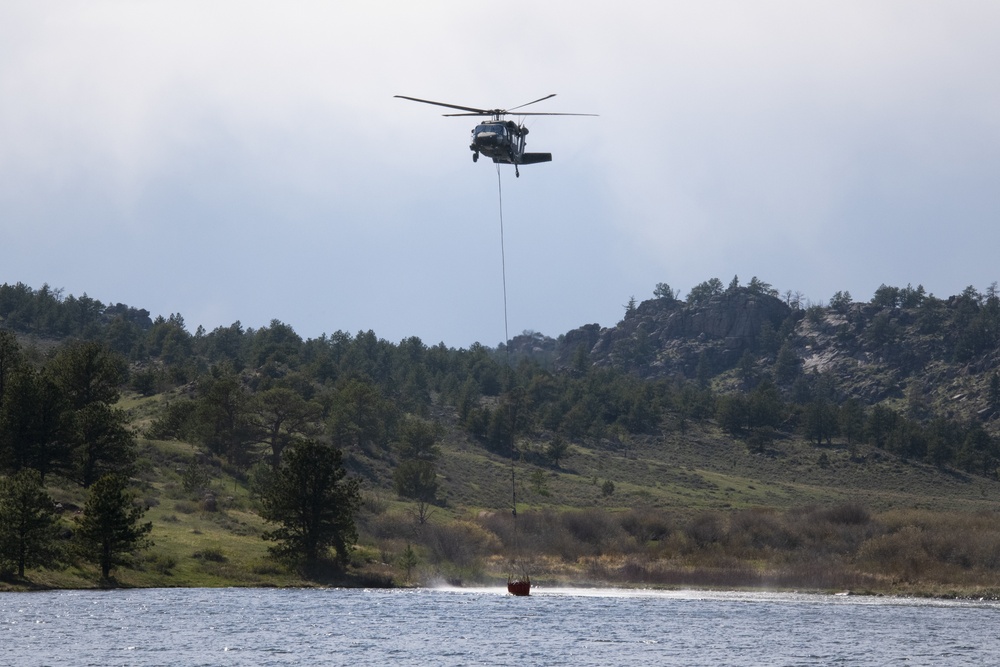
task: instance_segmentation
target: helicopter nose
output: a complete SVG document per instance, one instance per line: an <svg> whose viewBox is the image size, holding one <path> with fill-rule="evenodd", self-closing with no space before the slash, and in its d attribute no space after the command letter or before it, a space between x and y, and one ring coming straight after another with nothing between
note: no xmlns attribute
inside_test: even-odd
<svg viewBox="0 0 1000 667"><path fill-rule="evenodd" d="M477 134L476 133L474 141L476 145L483 146L496 146L498 143L498 135L493 132L481 132Z"/></svg>

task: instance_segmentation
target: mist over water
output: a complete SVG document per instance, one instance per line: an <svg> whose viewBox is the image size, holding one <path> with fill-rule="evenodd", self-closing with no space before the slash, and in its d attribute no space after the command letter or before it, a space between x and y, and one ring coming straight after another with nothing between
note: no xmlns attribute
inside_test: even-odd
<svg viewBox="0 0 1000 667"><path fill-rule="evenodd" d="M910 665L1000 665L1000 644L995 629L1000 617L1000 603L788 594L540 588L525 598L509 597L502 588L394 590L158 589L0 594L0 664L23 665L389 665L550 664L596 665L881 665L900 662Z"/></svg>

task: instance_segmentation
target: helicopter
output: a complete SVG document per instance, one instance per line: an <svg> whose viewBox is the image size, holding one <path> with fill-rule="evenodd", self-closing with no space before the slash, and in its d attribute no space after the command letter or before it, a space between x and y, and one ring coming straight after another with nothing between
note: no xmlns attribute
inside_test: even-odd
<svg viewBox="0 0 1000 667"><path fill-rule="evenodd" d="M473 128L470 148L473 152L472 158L474 163L478 161L480 154L492 159L494 163L512 164L515 168L515 175L519 177L519 165L533 164L552 161L552 153L525 153L525 146L528 129L523 123L519 123L503 118L516 110L552 98L556 94L551 94L536 100L508 109L483 109L440 102L400 95L394 97L463 111L464 113L442 114L447 117L476 116L488 117L492 120L479 123ZM522 112L518 116L597 116L594 114L540 112Z"/></svg>

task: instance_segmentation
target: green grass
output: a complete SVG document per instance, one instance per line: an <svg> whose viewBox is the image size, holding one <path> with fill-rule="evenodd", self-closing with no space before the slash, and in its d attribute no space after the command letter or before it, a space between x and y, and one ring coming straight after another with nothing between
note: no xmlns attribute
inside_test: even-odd
<svg viewBox="0 0 1000 667"><path fill-rule="evenodd" d="M758 454L710 424L694 424L686 432L672 431L660 436L634 436L628 457L600 442L575 442L559 466L535 465L545 440L518 443L527 456L515 464L519 515L553 516L536 539L540 550L532 556L540 578L554 582L597 581L628 583L639 577L651 585L709 585L744 576L756 581L856 581L890 590L983 590L993 571L957 572L927 556L924 581L896 573L865 580L846 563L825 572L807 571L755 553L731 553L720 561L719 552L693 546L684 526L705 516L730 517L748 511L778 512L797 531L794 515L805 508L856 504L878 514L884 543L872 543L867 553L897 554L905 538L891 535L919 522L928 536L946 532L946 527L1000 514L1000 483L993 479L959 474L901 460L868 447L849 448L843 441L823 448L797 438L780 438ZM244 482L226 466L185 442L141 440L135 487L153 525L154 547L138 555L133 566L114 571L115 582L122 586L304 586L316 584L271 559L261 534L268 528L255 511ZM442 577L449 580L488 581L503 577L505 548L488 527L509 520L511 462L452 430L440 445L439 476L441 502L425 525L419 525L413 504L397 498L391 486L392 455L373 460L348 451L352 467L363 475L363 505L357 521L362 534L349 571L357 581L408 583L399 559L409 543L420 561L411 572L410 582ZM641 552L609 550L598 558L591 547L571 536L555 517L572 512L599 512L585 516L597 522L642 512L643 521L659 520L671 527L669 540L647 544ZM99 575L92 566L76 563L63 570L31 570L27 582L0 583L0 588L66 588L99 586ZM71 526L73 511L83 506L87 493L69 481L51 480L49 491L67 510L62 521ZM139 424L152 418L162 397L128 398L123 405ZM184 471L194 465L205 473L208 489L186 489ZM215 510L204 502L204 490L214 494ZM615 483L611 496L601 492L606 479ZM937 537L923 545L933 555ZM983 534L983 526L973 526L968 535ZM621 532L614 545L629 537ZM621 531L612 521L607 530Z"/></svg>

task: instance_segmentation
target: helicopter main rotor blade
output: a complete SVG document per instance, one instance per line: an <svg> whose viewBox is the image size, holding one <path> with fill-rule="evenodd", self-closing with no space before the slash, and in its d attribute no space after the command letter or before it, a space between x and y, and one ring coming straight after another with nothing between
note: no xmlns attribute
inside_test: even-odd
<svg viewBox="0 0 1000 667"><path fill-rule="evenodd" d="M556 96L556 94L549 94L549 95L527 103L517 106L513 107L506 111L510 111L534 104L538 102L546 100Z"/></svg>
<svg viewBox="0 0 1000 667"><path fill-rule="evenodd" d="M456 105L401 95L395 95L394 97L422 103L460 110L474 113L469 115L492 115L492 111L464 106Z"/></svg>
<svg viewBox="0 0 1000 667"><path fill-rule="evenodd" d="M513 115L522 116L587 116L594 117L599 116L598 114L578 113L543 112L525 112L515 114Z"/></svg>
<svg viewBox="0 0 1000 667"><path fill-rule="evenodd" d="M499 110L491 110L493 111L482 112L442 114L447 117L469 117L492 116L515 115L520 117L523 116L586 116L595 117L599 114L577 113L549 112L514 112Z"/></svg>

